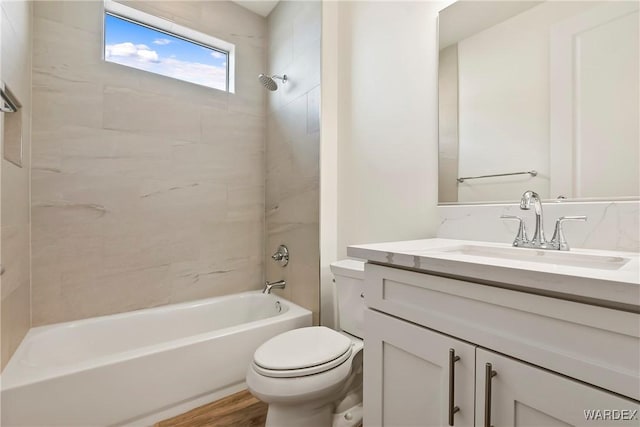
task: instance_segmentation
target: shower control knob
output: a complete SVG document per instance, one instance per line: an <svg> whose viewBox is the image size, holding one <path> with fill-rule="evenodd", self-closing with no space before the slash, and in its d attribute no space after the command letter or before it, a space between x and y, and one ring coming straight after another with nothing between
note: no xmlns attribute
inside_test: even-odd
<svg viewBox="0 0 640 427"><path fill-rule="evenodd" d="M289 260L289 252L288 248L284 245L280 245L277 250L271 257L272 259L280 264L280 266L284 267L288 264Z"/></svg>

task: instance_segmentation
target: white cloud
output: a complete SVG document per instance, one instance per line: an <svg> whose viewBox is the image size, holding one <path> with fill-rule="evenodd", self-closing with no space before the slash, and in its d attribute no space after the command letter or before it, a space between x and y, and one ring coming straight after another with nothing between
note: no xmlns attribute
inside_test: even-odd
<svg viewBox="0 0 640 427"><path fill-rule="evenodd" d="M135 44L128 42L111 45L107 45L105 49L105 54L107 58L119 57L126 58L132 58L142 62L158 62L159 58L158 54L147 46L142 44L136 45Z"/></svg>
<svg viewBox="0 0 640 427"><path fill-rule="evenodd" d="M226 67L218 67L211 65L181 61L173 58L169 58L161 61L161 74L190 82L224 90L226 87Z"/></svg>
<svg viewBox="0 0 640 427"><path fill-rule="evenodd" d="M162 38L161 39L157 39L153 41L154 44L161 45L167 45L171 43L172 41L168 39Z"/></svg>
<svg viewBox="0 0 640 427"><path fill-rule="evenodd" d="M139 58L145 61L154 62L158 62L159 58L157 53L155 51L149 50L138 50L137 54Z"/></svg>
<svg viewBox="0 0 640 427"><path fill-rule="evenodd" d="M211 52L211 56L216 59L222 59L226 57L227 56L223 53L215 50Z"/></svg>
<svg viewBox="0 0 640 427"><path fill-rule="evenodd" d="M164 58L160 58L156 52L143 45L136 45L128 42L114 45L110 45L106 46L106 58L112 62L178 79L222 90L226 90L226 66L221 67L193 62L188 62L180 60L174 57Z"/></svg>

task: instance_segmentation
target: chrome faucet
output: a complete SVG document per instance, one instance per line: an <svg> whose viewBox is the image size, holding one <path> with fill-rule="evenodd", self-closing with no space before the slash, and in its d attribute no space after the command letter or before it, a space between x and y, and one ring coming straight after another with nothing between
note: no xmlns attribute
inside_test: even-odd
<svg viewBox="0 0 640 427"><path fill-rule="evenodd" d="M271 294L272 289L284 289L286 285L286 281L284 280L280 280L275 282L271 282L266 281L262 293L265 294Z"/></svg>
<svg viewBox="0 0 640 427"><path fill-rule="evenodd" d="M535 213L535 231L532 239L529 239L527 234L526 225L521 217L510 215L502 215L500 219L519 220L519 227L517 235L513 242L513 246L518 247L567 251L570 249L565 237L562 225L564 221L573 220L587 221L587 216L563 216L557 219L553 236L550 242L545 239L544 228L542 203L538 194L528 189L522 196L520 204L520 209L525 210L530 210L532 202Z"/></svg>
<svg viewBox="0 0 640 427"><path fill-rule="evenodd" d="M520 206L520 210L531 210L531 203L533 202L535 214L535 228L533 237L529 242L529 247L542 248L546 248L547 244L544 231L542 204L539 196L536 192L529 190L522 195Z"/></svg>

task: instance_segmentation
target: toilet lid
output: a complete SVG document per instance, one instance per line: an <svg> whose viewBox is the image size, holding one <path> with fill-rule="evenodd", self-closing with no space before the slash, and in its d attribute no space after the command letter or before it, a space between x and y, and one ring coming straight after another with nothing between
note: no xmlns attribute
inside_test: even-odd
<svg viewBox="0 0 640 427"><path fill-rule="evenodd" d="M351 353L352 341L345 336L331 329L324 327L308 327L288 331L269 340L259 347L254 354L254 364L258 371L263 375L279 377L288 377L306 375L323 372L336 366L347 360Z"/></svg>

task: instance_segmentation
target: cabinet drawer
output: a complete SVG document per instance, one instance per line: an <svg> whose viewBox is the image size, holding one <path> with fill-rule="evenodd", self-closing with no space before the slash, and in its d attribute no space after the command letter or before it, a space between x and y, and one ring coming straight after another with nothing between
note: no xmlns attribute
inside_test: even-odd
<svg viewBox="0 0 640 427"><path fill-rule="evenodd" d="M630 313L449 278L371 264L365 266L365 301L369 307L523 360L627 396L640 400L640 316Z"/></svg>

